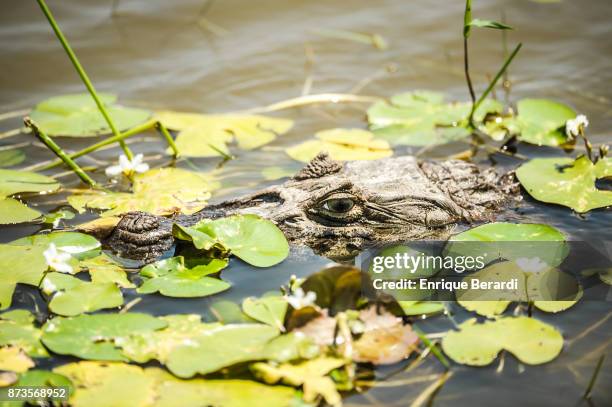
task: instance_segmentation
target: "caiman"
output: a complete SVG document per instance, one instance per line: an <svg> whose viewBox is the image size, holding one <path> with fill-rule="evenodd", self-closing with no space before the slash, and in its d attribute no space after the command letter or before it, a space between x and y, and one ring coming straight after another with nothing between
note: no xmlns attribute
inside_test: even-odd
<svg viewBox="0 0 612 407"><path fill-rule="evenodd" d="M513 173L499 174L491 168L481 169L477 165L458 160L437 161L419 161L411 156L406 156L367 161L337 162L322 152L294 176L283 184L270 187L254 194L211 205L192 215L177 215L169 219L143 212L131 212L124 215L105 242L120 256L150 262L168 252L175 244L172 234L172 223L190 226L203 219L214 219L235 214L256 214L272 221L282 230L291 244L309 246L316 253L336 260L352 258L368 246L413 240L434 239L446 239L457 224L490 219L505 206L519 196L518 186Z"/></svg>

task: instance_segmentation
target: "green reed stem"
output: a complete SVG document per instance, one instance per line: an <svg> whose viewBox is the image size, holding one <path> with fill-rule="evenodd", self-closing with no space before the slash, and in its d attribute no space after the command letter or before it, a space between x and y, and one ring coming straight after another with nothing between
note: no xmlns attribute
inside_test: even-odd
<svg viewBox="0 0 612 407"><path fill-rule="evenodd" d="M52 27L58 39L62 45L73 65L95 102L100 112L106 121L112 132L116 137L120 137L120 132L115 125L104 105L100 99L92 83L89 78L59 27L44 0L36 0L45 16ZM127 157L131 160L133 156L132 152L123 141L119 141L120 145Z"/></svg>
<svg viewBox="0 0 612 407"><path fill-rule="evenodd" d="M473 105L469 117L469 123L474 129L473 118L474 114L477 109L480 105L483 102L502 76L516 55L522 47L522 43L519 43L513 51L507 58L502 66L481 96Z"/></svg>
<svg viewBox="0 0 612 407"><path fill-rule="evenodd" d="M127 131L116 136L112 136L97 143L87 147L81 150L68 155L69 158L74 159L95 151L105 146L125 139L155 127L156 121L150 120L142 124L132 128ZM63 160L57 160L40 167L34 167L31 169L42 170L48 170L62 164Z"/></svg>
<svg viewBox="0 0 612 407"><path fill-rule="evenodd" d="M34 135L39 139L63 161L68 166L69 166L82 181L93 187L96 185L95 181L88 176L81 168L78 164L73 161L51 138L42 131L39 128L28 116L24 120L24 124L29 128L30 128Z"/></svg>
<svg viewBox="0 0 612 407"><path fill-rule="evenodd" d="M157 121L155 124L156 129L160 132L167 142L170 148L172 149L173 153L173 157L176 158L179 154L178 148L177 148L175 143L171 135L167 129L161 122Z"/></svg>
<svg viewBox="0 0 612 407"><path fill-rule="evenodd" d="M599 359L594 371L587 388L582 398L587 400L591 398L593 388L596 382L597 378L599 374L605 358L606 354L604 352Z"/></svg>
<svg viewBox="0 0 612 407"><path fill-rule="evenodd" d="M417 335L421 341L426 347L430 349L431 353L435 356L446 369L450 369L450 363L442 353L436 346L434 343L427 338L424 332L417 327L413 325L413 330Z"/></svg>

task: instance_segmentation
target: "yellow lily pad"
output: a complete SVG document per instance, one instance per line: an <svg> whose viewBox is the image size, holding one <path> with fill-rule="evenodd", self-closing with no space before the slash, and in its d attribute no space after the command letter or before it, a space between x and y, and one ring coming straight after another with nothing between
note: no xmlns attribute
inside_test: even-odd
<svg viewBox="0 0 612 407"><path fill-rule="evenodd" d="M211 191L219 188L220 184L214 180L211 174L197 173L177 168L163 168L149 171L134 176L133 193L90 191L69 196L68 201L75 209L81 213L87 208L91 209L106 210L100 215L106 217L113 216L132 211L143 211L159 215L166 215L179 212L188 214L196 212L204 207L211 195Z"/></svg>
<svg viewBox="0 0 612 407"><path fill-rule="evenodd" d="M328 405L338 405L342 399L336 388L334 381L326 375L331 371L347 364L347 360L330 357L319 357L319 358L296 364L292 364L286 363L276 366L264 363L257 363L252 366L252 371L267 383L273 384L281 381L286 384L294 386L303 386L304 400L313 404L321 395Z"/></svg>
<svg viewBox="0 0 612 407"><path fill-rule="evenodd" d="M279 135L288 132L293 126L292 120L255 115L227 114L218 114L208 115L193 113L185 113L169 111L156 112L155 117L167 127L171 129L180 131L175 142L182 155L192 157L209 157L230 154L227 144L233 141L237 142L239 148L249 150L257 148L269 143Z"/></svg>
<svg viewBox="0 0 612 407"><path fill-rule="evenodd" d="M271 386L247 380L207 380L201 379L181 380L158 368L144 368L123 363L105 363L84 361L65 365L55 368L54 372L64 375L74 383L75 390L71 395L69 402L71 406L80 407L134 406L145 407L169 407L176 406L178 401L181 406L263 407L274 406L288 406L298 399L295 390L284 386Z"/></svg>
<svg viewBox="0 0 612 407"><path fill-rule="evenodd" d="M0 371L10 371L14 372L21 373L25 372L34 366L34 362L28 356L20 347L10 346L6 347L0 348Z"/></svg>
<svg viewBox="0 0 612 407"><path fill-rule="evenodd" d="M289 156L297 161L308 162L321 152L327 152L331 158L339 161L360 160L373 160L391 156L393 153L388 142L380 138L376 138L374 134L366 130L360 129L347 129L338 128L321 131L315 134L316 140L309 140L288 149L286 151Z"/></svg>

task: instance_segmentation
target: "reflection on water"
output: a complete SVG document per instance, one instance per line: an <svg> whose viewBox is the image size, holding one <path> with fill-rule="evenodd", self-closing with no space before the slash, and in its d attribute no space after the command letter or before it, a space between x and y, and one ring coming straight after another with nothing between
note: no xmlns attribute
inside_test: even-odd
<svg viewBox="0 0 612 407"><path fill-rule="evenodd" d="M388 96L403 90L423 88L444 91L459 101L467 98L461 67L461 33L463 2L442 0L401 1L332 0L307 2L268 0L182 1L120 0L112 18L112 1L49 0L49 4L99 90L119 93L122 101L141 106L203 112L235 111L261 106L301 94L305 81L312 81L311 93L357 91L365 95ZM509 43L524 42L524 48L511 67L512 97L550 97L567 103L589 116L589 133L595 142L606 139L612 126L612 89L604 85L612 81L612 8L608 0L568 1L549 5L531 1L475 1L475 13L482 18L500 19L501 12L516 29L508 34ZM555 362L539 367L524 367L507 354L504 367L459 368L435 398L437 405L469 405L519 401L526 405L575 404L586 387L598 357L609 345L610 318L582 338L576 339L594 323L610 316L608 303L582 302L570 311L559 315L538 313L537 317L560 328L568 340L563 353ZM4 0L0 6L0 42L2 70L0 77L0 112L26 108L51 95L84 90L34 1ZM249 192L269 184L259 173L270 164L297 168L281 150L324 128L343 126L364 127L365 105L322 105L283 111L277 115L296 119L296 128L269 147L254 151L235 151L239 159L226 163L221 171L224 187L217 199ZM255 270L235 259L224 275L234 288L219 297L235 300L273 290L288 279L290 273L305 276L329 262L299 249L287 262L273 268ZM574 240L609 240L612 215L599 209L579 218L566 208L542 205L527 197L520 208L505 215L505 219L547 223L561 230ZM471 40L473 76L480 90L502 62L501 34L481 29ZM349 404L404 405L427 386L422 383L391 388L385 386L348 399ZM134 309L159 314L196 312L206 315L210 299L176 300L150 294ZM389 40L389 49L382 51L368 45L316 35L317 27L379 33ZM602 405L610 399L611 363L607 361L596 385L595 401ZM37 226L3 227L2 242L35 232ZM439 371L439 366L428 362L415 371L390 377L393 382ZM134 144L134 149L151 156L161 153L163 144L149 135L150 142ZM424 331L439 332L452 327L448 318L435 318L422 322ZM83 164L98 165L117 159L117 148L97 153L96 160L84 159ZM30 163L49 158L49 153L36 144L26 147ZM559 150L519 147L523 155L558 155ZM466 148L461 145L451 145L426 153L437 158ZM62 204L62 195L38 199L44 211ZM192 163L205 170L216 167L217 161L203 158ZM19 126L18 118L0 122L0 132ZM25 290L15 299L18 304L31 304L32 298ZM0 145L31 140L25 137L1 139ZM512 168L518 161L499 158L498 165ZM377 372L382 377L398 372L388 367ZM69 187L79 184L72 177L61 178ZM455 319L462 320L468 316L460 312ZM71 142L72 149L86 144Z"/></svg>

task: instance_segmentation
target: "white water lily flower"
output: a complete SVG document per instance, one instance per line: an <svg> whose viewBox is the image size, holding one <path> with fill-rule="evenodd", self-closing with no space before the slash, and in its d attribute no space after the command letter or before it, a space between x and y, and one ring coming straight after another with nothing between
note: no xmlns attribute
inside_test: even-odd
<svg viewBox="0 0 612 407"><path fill-rule="evenodd" d="M523 271L528 272L537 273L547 268L548 268L548 264L540 259L538 256L533 258L518 258L515 262Z"/></svg>
<svg viewBox="0 0 612 407"><path fill-rule="evenodd" d="M138 154L131 159L133 160L129 160L126 155L120 155L119 160L119 164L106 168L105 172L108 177L115 177L121 174L123 174L127 176L131 176L135 173L143 173L149 170L149 165L143 162L144 157L143 154Z"/></svg>
<svg viewBox="0 0 612 407"><path fill-rule="evenodd" d="M590 124L586 116L582 114L575 117L577 118L567 120L566 125L566 135L570 140L580 135L581 131L582 131Z"/></svg>
<svg viewBox="0 0 612 407"><path fill-rule="evenodd" d="M285 296L286 301L296 310L306 307L315 305L314 303L317 297L315 292L311 291L307 293L300 287L296 288L291 295Z"/></svg>
<svg viewBox="0 0 612 407"><path fill-rule="evenodd" d="M68 263L71 259L71 255L61 250L58 250L54 243L51 243L48 248L48 249L43 252L46 262L50 269L54 271L66 273L72 273L74 268Z"/></svg>

